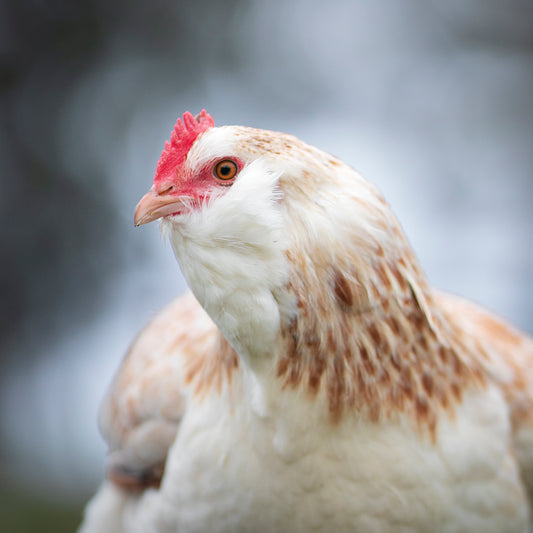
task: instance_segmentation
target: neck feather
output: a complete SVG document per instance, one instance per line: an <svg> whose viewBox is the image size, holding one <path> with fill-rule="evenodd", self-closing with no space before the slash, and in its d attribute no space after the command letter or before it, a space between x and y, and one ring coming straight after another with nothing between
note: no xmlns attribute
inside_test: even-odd
<svg viewBox="0 0 533 533"><path fill-rule="evenodd" d="M343 235L337 226L327 238L312 243L301 239L292 243L287 254L291 269L289 291L295 295L298 311L294 319L281 329L282 345L275 362L277 375L285 389L305 389L313 397L322 398L326 403L331 421L336 422L350 412L356 412L376 421L405 413L415 426L426 429L434 438L439 411L453 409L468 386L483 384L484 379L482 370L440 313L424 276L398 224L383 201L382 213L375 217L383 227L360 226L357 235Z"/></svg>

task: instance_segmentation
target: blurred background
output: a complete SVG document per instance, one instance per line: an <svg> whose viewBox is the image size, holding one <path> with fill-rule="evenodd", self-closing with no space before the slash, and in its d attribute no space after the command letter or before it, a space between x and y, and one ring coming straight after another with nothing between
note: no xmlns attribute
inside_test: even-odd
<svg viewBox="0 0 533 533"><path fill-rule="evenodd" d="M98 404L128 344L146 320L185 287L169 245L161 239L157 224L134 230L132 220L135 204L150 186L160 152L178 115L206 108L219 124L240 124L289 132L344 159L380 188L399 217L432 283L440 287L470 297L533 334L533 4L528 0L369 1L215 1L0 0L0 218L1 224L0 305L0 522L4 531L74 531L83 505L102 478L105 449L96 426Z"/></svg>

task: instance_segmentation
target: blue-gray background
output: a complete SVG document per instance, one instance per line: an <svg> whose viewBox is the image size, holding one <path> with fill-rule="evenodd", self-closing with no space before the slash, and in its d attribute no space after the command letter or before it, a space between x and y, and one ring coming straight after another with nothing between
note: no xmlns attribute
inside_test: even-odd
<svg viewBox="0 0 533 533"><path fill-rule="evenodd" d="M102 477L105 448L96 428L97 406L127 345L146 320L185 287L168 244L161 239L156 224L134 230L131 220L135 204L150 185L159 155L178 114L207 108L218 124L239 124L286 131L341 157L378 185L397 213L432 283L478 301L533 334L533 142L533 4L528 0L368 1L181 1L5 0L0 3L0 220L2 224L0 276L0 492L13 495L0 510L13 520L12 530L32 530L31 515L44 530L61 531L61 510L70 505L74 514Z"/></svg>

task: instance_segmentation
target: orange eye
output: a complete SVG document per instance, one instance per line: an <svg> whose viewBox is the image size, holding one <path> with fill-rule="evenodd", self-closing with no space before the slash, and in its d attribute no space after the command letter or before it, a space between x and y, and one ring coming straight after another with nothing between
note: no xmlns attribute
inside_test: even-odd
<svg viewBox="0 0 533 533"><path fill-rule="evenodd" d="M230 180L235 177L238 171L237 165L234 161L230 160L223 160L218 163L215 168L215 175L220 179L226 181Z"/></svg>

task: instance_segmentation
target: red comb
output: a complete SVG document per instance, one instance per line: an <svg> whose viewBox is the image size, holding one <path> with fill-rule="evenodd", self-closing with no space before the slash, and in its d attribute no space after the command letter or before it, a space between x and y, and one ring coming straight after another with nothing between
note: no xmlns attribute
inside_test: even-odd
<svg viewBox="0 0 533 533"><path fill-rule="evenodd" d="M214 121L210 115L203 109L200 114L195 117L188 111L183 114L183 121L178 118L177 122L171 134L170 142L165 142L165 147L158 162L154 179L154 183L160 182L173 175L177 167L183 163L191 147L200 134L206 130L214 126Z"/></svg>

